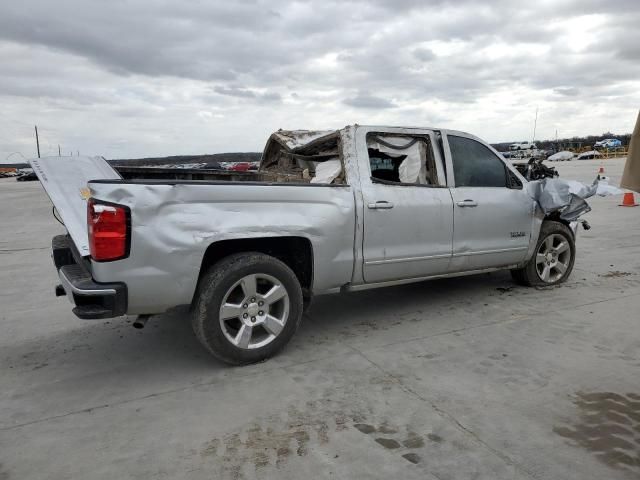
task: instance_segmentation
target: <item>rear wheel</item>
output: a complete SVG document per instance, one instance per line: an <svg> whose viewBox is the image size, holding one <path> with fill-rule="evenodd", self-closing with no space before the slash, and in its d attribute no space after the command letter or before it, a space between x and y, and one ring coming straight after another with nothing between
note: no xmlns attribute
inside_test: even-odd
<svg viewBox="0 0 640 480"><path fill-rule="evenodd" d="M286 345L295 332L302 318L303 302L301 287L295 274L288 266L276 258L259 253L244 253L229 256L211 267L201 280L192 315L192 326L200 342L217 358L227 363L239 365L257 362L273 356Z"/></svg>
<svg viewBox="0 0 640 480"><path fill-rule="evenodd" d="M575 257L575 244L573 236L568 227L560 222L546 221L542 225L535 253L526 266L521 269L515 269L511 271L513 277L518 283L529 286L555 285L563 282L568 278L573 268Z"/></svg>

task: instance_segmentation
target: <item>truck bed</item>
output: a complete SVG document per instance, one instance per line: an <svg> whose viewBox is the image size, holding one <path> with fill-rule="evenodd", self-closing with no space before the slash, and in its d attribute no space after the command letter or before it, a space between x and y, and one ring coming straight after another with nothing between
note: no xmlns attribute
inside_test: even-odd
<svg viewBox="0 0 640 480"><path fill-rule="evenodd" d="M247 171L243 172L239 171L229 171L213 169L184 168L168 168L133 166L114 166L114 169L126 180L200 180L218 182L257 182L280 183L308 183L311 178L304 178L302 171Z"/></svg>
<svg viewBox="0 0 640 480"><path fill-rule="evenodd" d="M259 171L234 171L206 168L172 168L164 166L148 166L117 164L111 165L126 180L201 180L213 182L260 182L273 184L282 183L296 183L309 184L315 175L317 166L328 160L341 160L343 170L331 183L335 185L345 184L344 164L339 147L340 137L337 131L314 132L304 131L278 131L269 138L261 159Z"/></svg>

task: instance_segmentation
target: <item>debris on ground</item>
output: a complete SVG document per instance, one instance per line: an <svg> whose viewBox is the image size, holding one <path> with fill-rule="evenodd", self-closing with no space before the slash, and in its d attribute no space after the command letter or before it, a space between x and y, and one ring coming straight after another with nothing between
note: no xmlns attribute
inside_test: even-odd
<svg viewBox="0 0 640 480"><path fill-rule="evenodd" d="M619 271L615 270L617 271L610 271L604 274L600 274L599 276L601 277L608 278L616 278L628 276L633 275L631 272L627 272Z"/></svg>
<svg viewBox="0 0 640 480"><path fill-rule="evenodd" d="M495 289L501 293L507 293L511 291L514 287L498 287Z"/></svg>

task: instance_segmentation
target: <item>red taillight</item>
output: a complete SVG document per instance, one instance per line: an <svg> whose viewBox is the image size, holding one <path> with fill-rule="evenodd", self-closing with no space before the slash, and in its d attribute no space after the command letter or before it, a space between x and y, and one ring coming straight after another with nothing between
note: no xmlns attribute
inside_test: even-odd
<svg viewBox="0 0 640 480"><path fill-rule="evenodd" d="M87 211L88 233L90 252L92 258L97 261L106 261L122 259L128 256L129 244L129 217L128 208L112 204L103 203L90 199L87 205Z"/></svg>

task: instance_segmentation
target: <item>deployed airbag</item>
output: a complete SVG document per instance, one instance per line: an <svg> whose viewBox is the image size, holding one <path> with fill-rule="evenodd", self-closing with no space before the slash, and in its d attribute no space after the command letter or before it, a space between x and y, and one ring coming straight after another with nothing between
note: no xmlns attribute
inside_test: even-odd
<svg viewBox="0 0 640 480"><path fill-rule="evenodd" d="M418 138L410 139L403 137L383 136L385 137L374 137L367 142L367 147L392 155L402 154L407 157L401 162L398 172L400 182L405 183L426 183L426 167L425 163L426 155L426 144Z"/></svg>
<svg viewBox="0 0 640 480"><path fill-rule="evenodd" d="M311 179L310 183L329 184L333 182L340 174L342 170L341 162L338 158L334 160L329 160L322 162L318 163L315 169L315 176Z"/></svg>

